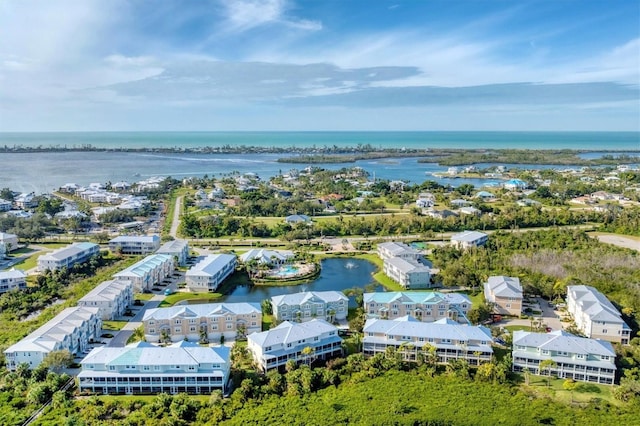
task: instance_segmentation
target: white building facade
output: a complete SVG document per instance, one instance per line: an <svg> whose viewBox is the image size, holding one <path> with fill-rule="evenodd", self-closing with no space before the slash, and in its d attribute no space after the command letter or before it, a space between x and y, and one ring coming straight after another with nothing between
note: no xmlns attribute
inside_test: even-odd
<svg viewBox="0 0 640 426"><path fill-rule="evenodd" d="M180 266L185 266L187 261L189 257L189 248L188 241L184 240L175 240L164 243L156 252L156 254L164 254L174 256L177 260L177 264Z"/></svg>
<svg viewBox="0 0 640 426"><path fill-rule="evenodd" d="M379 257L384 260L394 258L412 259L415 260L419 259L421 255L418 251L406 244L399 242L389 242L385 243L381 243L377 245L377 252Z"/></svg>
<svg viewBox="0 0 640 426"><path fill-rule="evenodd" d="M325 291L321 292L304 292L274 296L271 299L272 308L274 317L279 321L287 321L306 322L316 318L320 318L329 322L346 320L348 312L348 305L349 299L342 292L334 291Z"/></svg>
<svg viewBox="0 0 640 426"><path fill-rule="evenodd" d="M473 231L466 231L456 234L451 237L451 244L458 248L462 249L466 249L474 247L479 247L484 245L488 240L488 235L481 232Z"/></svg>
<svg viewBox="0 0 640 426"><path fill-rule="evenodd" d="M116 280L125 280L133 283L135 291L140 292L150 291L153 286L156 285L166 278L170 277L175 269L174 257L169 255L158 254L148 256L140 261L113 276Z"/></svg>
<svg viewBox="0 0 640 426"><path fill-rule="evenodd" d="M363 297L363 307L368 319L385 319L392 320L409 315L423 322L433 322L444 318L454 320L463 323L469 323L466 316L473 304L467 295L460 293L452 293L407 291L405 292L385 292L365 293Z"/></svg>
<svg viewBox="0 0 640 426"><path fill-rule="evenodd" d="M180 342L167 347L160 347L144 342L139 342L122 348L104 347L94 348L81 362L82 370L78 375L79 387L80 391L101 394L154 394L163 393L174 394L182 392L192 394L209 394L216 389L226 392L230 373L230 348L225 346L217 347L205 347L189 342Z"/></svg>
<svg viewBox="0 0 640 426"><path fill-rule="evenodd" d="M247 347L259 369L264 372L274 369L283 368L289 360L299 363L305 362L309 364L318 358L323 360L342 355L342 340L338 335L338 331L336 327L321 319L315 319L308 322L296 323L285 321L276 327L266 331L249 335Z"/></svg>
<svg viewBox="0 0 640 426"><path fill-rule="evenodd" d="M160 248L161 241L159 235L152 235L150 236L119 236L109 241L109 251L114 252L118 251L123 254L132 255L144 255L153 253Z"/></svg>
<svg viewBox="0 0 640 426"><path fill-rule="evenodd" d="M13 269L6 271L0 271L0 294L15 290L22 290L26 288L26 279L27 275L24 271Z"/></svg>
<svg viewBox="0 0 640 426"><path fill-rule="evenodd" d="M207 256L186 272L185 276L186 286L190 291L197 292L214 292L225 279L234 272L237 263L237 259L235 255L227 254L215 254Z"/></svg>
<svg viewBox="0 0 640 426"><path fill-rule="evenodd" d="M146 311L142 321L146 340L150 342L159 342L167 339L176 342L181 340L219 342L224 335L224 341L237 339L239 333L245 336L262 330L262 314L260 305L255 303L215 303L213 304L198 304L151 309Z"/></svg>
<svg viewBox="0 0 640 426"><path fill-rule="evenodd" d="M513 370L517 372L527 371L539 375L551 375L561 378L572 379L577 381L590 382L610 385L614 383L616 368L615 362L616 354L610 342L597 339L578 337L563 331L556 331L549 333L535 333L523 331L515 331L513 337ZM541 372L540 364L546 360L552 360L555 364Z"/></svg>
<svg viewBox="0 0 640 426"><path fill-rule="evenodd" d="M132 282L127 280L109 280L101 283L78 301L77 305L85 307L95 307L99 308L99 315L102 320L114 320L124 315L127 310L131 307L134 297L134 287Z"/></svg>
<svg viewBox="0 0 640 426"><path fill-rule="evenodd" d="M88 242L82 242L80 243L74 243L68 246L56 250L50 253L43 255L38 258L38 265L37 267L40 272L47 270L56 270L65 267L69 268L78 263L82 263L88 260L92 257L99 254L100 245Z"/></svg>
<svg viewBox="0 0 640 426"><path fill-rule="evenodd" d="M67 350L73 354L79 354L87 350L90 341L101 335L102 321L100 317L98 308L78 307L65 308L61 313L21 340L4 351L8 370L15 370L17 366L23 363L27 364L30 369L36 368L51 351Z"/></svg>
<svg viewBox="0 0 640 426"><path fill-rule="evenodd" d="M427 266L414 259L408 259L397 257L385 259L383 265L383 271L387 276L408 290L415 289L426 289L432 287L431 276L431 269Z"/></svg>

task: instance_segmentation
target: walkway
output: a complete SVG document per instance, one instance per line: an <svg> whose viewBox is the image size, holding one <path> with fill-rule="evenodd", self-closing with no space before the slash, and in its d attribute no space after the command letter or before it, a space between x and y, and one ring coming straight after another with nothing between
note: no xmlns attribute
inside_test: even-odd
<svg viewBox="0 0 640 426"><path fill-rule="evenodd" d="M150 300L145 302L145 303L132 319L116 334L114 336L108 344L107 347L124 347L129 339L136 329L142 326L142 319L147 309L157 308L161 302L165 299L164 295L158 294L160 295L154 295Z"/></svg>

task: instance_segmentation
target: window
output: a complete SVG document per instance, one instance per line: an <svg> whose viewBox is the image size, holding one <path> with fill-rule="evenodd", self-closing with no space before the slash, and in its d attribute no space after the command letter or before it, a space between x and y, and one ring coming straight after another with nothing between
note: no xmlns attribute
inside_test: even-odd
<svg viewBox="0 0 640 426"><path fill-rule="evenodd" d="M196 327L194 326L190 326L190 330L191 332L195 332L196 331Z"/></svg>
<svg viewBox="0 0 640 426"><path fill-rule="evenodd" d="M227 324L226 326L226 330L227 329L229 330L233 328L233 325L231 324Z"/></svg>
<svg viewBox="0 0 640 426"><path fill-rule="evenodd" d="M109 367L109 371L115 371L115 366L111 365Z"/></svg>
<svg viewBox="0 0 640 426"><path fill-rule="evenodd" d="M607 334L607 329L603 329L602 332L603 334Z"/></svg>
<svg viewBox="0 0 640 426"><path fill-rule="evenodd" d="M174 332L179 333L181 332L181 327L175 327L174 330Z"/></svg>
<svg viewBox="0 0 640 426"><path fill-rule="evenodd" d="M155 329L150 329L149 332L151 334L155 333Z"/></svg>
<svg viewBox="0 0 640 426"><path fill-rule="evenodd" d="M609 356L603 355L602 357L601 355L601 360L607 361L611 358Z"/></svg>
<svg viewBox="0 0 640 426"><path fill-rule="evenodd" d="M507 307L505 308L511 308L511 304L509 303L508 302L505 306Z"/></svg>
<svg viewBox="0 0 640 426"><path fill-rule="evenodd" d="M543 349L542 352L542 354L547 355L549 355L549 350Z"/></svg>
<svg viewBox="0 0 640 426"><path fill-rule="evenodd" d="M576 357L578 359L584 359L584 354L577 354Z"/></svg>
<svg viewBox="0 0 640 426"><path fill-rule="evenodd" d="M143 371L148 371L150 370L150 366L146 365L144 366L143 367Z"/></svg>

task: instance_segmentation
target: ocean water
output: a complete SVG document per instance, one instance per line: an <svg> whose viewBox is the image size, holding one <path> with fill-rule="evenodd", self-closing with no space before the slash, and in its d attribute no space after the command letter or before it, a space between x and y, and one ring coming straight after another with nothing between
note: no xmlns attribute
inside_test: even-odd
<svg viewBox="0 0 640 426"><path fill-rule="evenodd" d="M627 152L640 151L640 132L605 133L479 132L320 132L164 133L116 133L0 133L0 146L61 147L79 147L89 144L95 147L110 148L128 147L132 148L193 147L230 145L235 146L291 147L356 146L369 143L374 146L417 148L437 147L460 148L527 148L532 149L563 148L603 150L617 150ZM0 153L0 188L8 187L17 191L43 193L52 191L67 183L86 185L92 182L124 181L133 182L153 176L171 176L177 178L208 175L218 177L233 172L253 172L266 179L294 168L303 169L307 164L289 164L276 162L284 154L203 154L142 152L54 151L31 153ZM360 166L376 179L405 180L417 184L429 179L454 186L469 183L478 186L498 184L498 180L476 179L441 179L430 174L444 171L448 168L430 163L418 163L416 158L364 160L355 163L333 164L317 164L327 169ZM525 164L516 167L527 168Z"/></svg>
<svg viewBox="0 0 640 426"><path fill-rule="evenodd" d="M59 147L80 147L88 145L99 148L145 148L149 147L166 148L191 148L207 146L219 147L226 145L237 147L245 146L268 147L322 147L326 146L351 147L368 144L376 148L461 148L465 149L484 148L559 149L610 150L632 151L640 149L640 132L434 132L323 132L89 132L67 133L0 133L0 146Z"/></svg>

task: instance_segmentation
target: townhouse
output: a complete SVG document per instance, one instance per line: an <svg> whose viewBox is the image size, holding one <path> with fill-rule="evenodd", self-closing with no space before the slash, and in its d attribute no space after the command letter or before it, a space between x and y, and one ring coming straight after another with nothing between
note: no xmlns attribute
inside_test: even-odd
<svg viewBox="0 0 640 426"><path fill-rule="evenodd" d="M235 255L227 254L216 254L207 256L186 272L185 276L186 286L190 291L197 292L214 292L225 279L235 271L237 260Z"/></svg>
<svg viewBox="0 0 640 426"><path fill-rule="evenodd" d="M493 306L494 312L499 314L519 316L522 310L523 290L518 277L496 276L490 276L484 286L484 292L485 300Z"/></svg>
<svg viewBox="0 0 640 426"><path fill-rule="evenodd" d="M119 236L110 240L109 243L109 250L113 252L117 251L123 254L132 255L144 255L152 253L159 249L161 241L159 235L153 235L149 236L144 235L140 236Z"/></svg>
<svg viewBox="0 0 640 426"><path fill-rule="evenodd" d="M493 353L492 344L492 336L490 330L482 326L462 325L449 319L445 318L429 323L422 322L411 316L404 316L393 320L373 319L367 319L363 331L363 352L365 356L370 356L380 353L385 353L387 348L391 347L402 356L403 361L417 361L420 356L427 356L434 351L435 361L441 363L446 363L453 360L462 359L467 360L471 366L491 361Z"/></svg>
<svg viewBox="0 0 640 426"><path fill-rule="evenodd" d="M416 260L397 257L388 259L384 259L383 270L386 275L407 290L416 289L424 289L432 287L431 276L431 268L423 264Z"/></svg>
<svg viewBox="0 0 640 426"><path fill-rule="evenodd" d="M132 282L127 280L109 280L101 283L80 299L76 305L84 307L97 307L99 310L99 315L102 320L114 320L124 315L133 303L133 291L134 287Z"/></svg>
<svg viewBox="0 0 640 426"><path fill-rule="evenodd" d="M338 335L337 328L324 320L320 319L315 319L307 322L299 323L286 321L271 329L266 331L249 335L247 347L259 369L264 372L274 369L283 368L289 360L297 363L305 362L309 364L318 359L323 360L342 355L342 340Z"/></svg>
<svg viewBox="0 0 640 426"><path fill-rule="evenodd" d="M48 270L56 270L65 267L70 268L75 264L82 263L88 260L92 257L99 254L100 245L88 242L82 242L80 243L74 243L68 246L56 250L50 253L42 255L38 258L37 265L37 269L41 272Z"/></svg>
<svg viewBox="0 0 640 426"><path fill-rule="evenodd" d="M161 254L154 254L146 257L140 261L125 269L118 273L112 276L118 280L124 280L132 282L135 291L140 292L150 291L153 286L156 285L166 278L171 276L175 268L175 262L173 256Z"/></svg>
<svg viewBox="0 0 640 426"><path fill-rule="evenodd" d="M142 320L146 339L150 342L157 342L169 340L176 342L182 340L219 342L224 336L224 340L234 340L238 337L246 336L252 333L261 331L262 323L262 314L260 305L256 303L214 303L212 304L196 304L185 306L177 306L166 308L147 309Z"/></svg>
<svg viewBox="0 0 640 426"><path fill-rule="evenodd" d="M377 254L383 261L388 259L395 258L399 258L417 260L421 257L420 253L416 250L408 245L401 242L389 242L385 243L381 243L377 245Z"/></svg>
<svg viewBox="0 0 640 426"><path fill-rule="evenodd" d="M73 354L78 355L86 351L91 340L101 335L102 321L99 315L99 308L91 307L73 307L65 309L55 317L21 340L4 351L8 370L15 370L19 364L25 363L31 369L36 368L51 351L67 350Z"/></svg>
<svg viewBox="0 0 640 426"><path fill-rule="evenodd" d="M319 292L304 292L274 296L271 299L271 303L274 317L279 321L288 321L305 322L317 318L321 318L330 323L334 321L345 320L347 316L349 299L342 292L334 291L323 291Z"/></svg>
<svg viewBox="0 0 640 426"><path fill-rule="evenodd" d="M631 329L623 320L621 314L609 300L594 287L581 285L567 287L567 311L573 318L577 327L585 336L624 344L628 344L630 340Z"/></svg>
<svg viewBox="0 0 640 426"><path fill-rule="evenodd" d="M365 293L363 297L363 307L368 319L385 319L392 320L409 315L423 322L433 322L445 318L464 323L469 323L466 316L472 306L472 302L466 294L456 293L424 292L409 291L405 292L387 292Z"/></svg>
<svg viewBox="0 0 640 426"><path fill-rule="evenodd" d="M465 231L456 234L451 237L451 244L456 247L462 249L467 249L473 247L478 247L482 246L486 243L488 239L488 235L480 232L474 231Z"/></svg>
<svg viewBox="0 0 640 426"><path fill-rule="evenodd" d="M26 278L27 276L24 271L13 268L7 271L0 271L0 294L5 293L9 291L16 290L22 290L26 288Z"/></svg>
<svg viewBox="0 0 640 426"><path fill-rule="evenodd" d="M164 254L172 256L176 259L178 266L185 266L187 261L189 257L189 248L188 241L184 240L173 240L167 242L160 247L156 252L156 254Z"/></svg>
<svg viewBox="0 0 640 426"><path fill-rule="evenodd" d="M513 337L513 371L520 372L527 370L535 375L552 375L556 377L610 385L614 383L616 371L615 359L616 355L611 343L603 340L580 337L559 330L549 333L536 333L524 331L515 331ZM540 364L546 360L550 360L554 363L546 368L541 369Z"/></svg>
<svg viewBox="0 0 640 426"><path fill-rule="evenodd" d="M78 375L79 391L101 394L154 394L163 393L174 394L183 392L190 394L208 394L219 389L226 393L230 374L230 348L225 346L217 347L208 347L189 342L179 342L167 347L159 347L143 341L123 347L99 347L92 350L81 362L82 369Z"/></svg>

